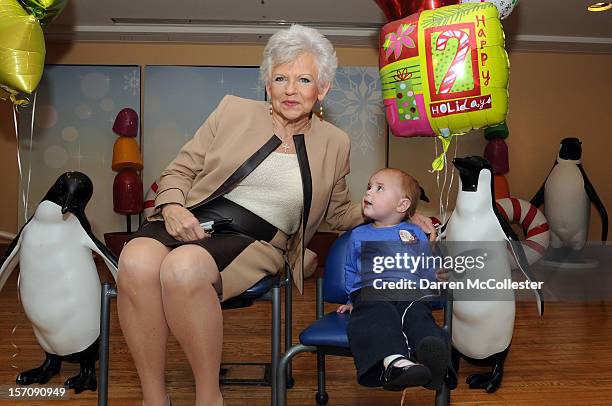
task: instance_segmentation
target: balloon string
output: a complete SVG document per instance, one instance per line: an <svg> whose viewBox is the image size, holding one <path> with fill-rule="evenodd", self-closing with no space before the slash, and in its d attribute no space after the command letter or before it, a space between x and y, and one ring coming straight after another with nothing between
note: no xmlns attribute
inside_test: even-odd
<svg viewBox="0 0 612 406"><path fill-rule="evenodd" d="M445 224L446 220L446 207L443 202L444 201L444 197L445 188L447 181L448 170L446 152L443 148L442 154L444 169L444 174L443 181L440 194L440 208L441 212L440 216L441 218L442 224Z"/></svg>
<svg viewBox="0 0 612 406"><path fill-rule="evenodd" d="M13 105L13 111L15 130L16 137L17 143L17 159L19 176L22 195L22 201L25 211L26 203L26 198L25 191L23 187L23 176L21 159L20 154L19 132L18 128L17 109L17 105ZM24 212L25 221L27 221L27 212Z"/></svg>
<svg viewBox="0 0 612 406"><path fill-rule="evenodd" d="M449 203L449 200L451 192L454 179L455 169L451 167L451 177L448 189L446 201L446 208L448 212ZM458 147L459 137L454 137L455 139L455 147L453 155L453 159L457 157L457 153ZM445 217L444 222L445 223L446 222L446 218Z"/></svg>
<svg viewBox="0 0 612 406"><path fill-rule="evenodd" d="M32 108L30 128L30 136L29 153L28 174L27 189L25 207L25 212L26 220L27 222L29 200L30 198L31 183L32 163L33 134L34 128L34 124L36 105L37 94L36 92L33 94L34 98L32 104Z"/></svg>
<svg viewBox="0 0 612 406"><path fill-rule="evenodd" d="M15 339L14 341L16 331L18 327L18 323L12 328L11 333L11 345L14 351L12 355L11 356L11 360L10 365L12 368L17 370L20 369L13 361L15 361L17 357L20 353L20 349L15 343ZM19 289L19 285L17 291L17 299L18 307L21 308Z"/></svg>
<svg viewBox="0 0 612 406"><path fill-rule="evenodd" d="M403 406L404 404L405 399L407 390L409 389L407 388L403 390L401 400L400 406Z"/></svg>
<svg viewBox="0 0 612 406"><path fill-rule="evenodd" d="M429 170L431 171L429 172L435 172L436 176L436 180L437 192L439 199L439 218L442 218L442 198L441 194L442 192L440 186L440 171ZM438 139L439 138L435 137L434 142L434 149L435 155L437 158L438 154Z"/></svg>

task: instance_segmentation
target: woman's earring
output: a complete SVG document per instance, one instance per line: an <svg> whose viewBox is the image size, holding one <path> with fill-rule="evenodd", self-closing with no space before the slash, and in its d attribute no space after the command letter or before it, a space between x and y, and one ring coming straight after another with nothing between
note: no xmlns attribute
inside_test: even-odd
<svg viewBox="0 0 612 406"><path fill-rule="evenodd" d="M321 101L319 111L319 117L322 121L323 119L324 113L324 109Z"/></svg>
<svg viewBox="0 0 612 406"><path fill-rule="evenodd" d="M269 108L269 114L272 115L273 113L273 107L271 102L270 101Z"/></svg>

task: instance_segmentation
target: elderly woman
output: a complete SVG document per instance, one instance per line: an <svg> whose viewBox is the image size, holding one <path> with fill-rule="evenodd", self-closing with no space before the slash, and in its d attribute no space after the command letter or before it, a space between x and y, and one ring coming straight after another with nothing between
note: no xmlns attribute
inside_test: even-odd
<svg viewBox="0 0 612 406"><path fill-rule="evenodd" d="M273 35L265 48L261 71L270 103L227 96L161 175L155 205L157 213L144 224L124 249L119 261L118 308L121 327L139 373L145 405L160 405L169 403L165 385L164 372L167 336L172 332L185 352L195 377L197 405L221 405L223 401L218 382L223 331L220 301L238 295L268 274L275 274L283 267L285 253L294 271L294 281L301 292L303 285L303 249L324 219L335 229L345 230L363 222L360 205L351 204L345 178L349 171L349 136L323 119L321 106L319 116L312 113L318 101L320 106L332 83L337 65L337 59L331 43L314 29L294 25ZM204 231L201 222L230 217L232 222L212 235Z"/></svg>

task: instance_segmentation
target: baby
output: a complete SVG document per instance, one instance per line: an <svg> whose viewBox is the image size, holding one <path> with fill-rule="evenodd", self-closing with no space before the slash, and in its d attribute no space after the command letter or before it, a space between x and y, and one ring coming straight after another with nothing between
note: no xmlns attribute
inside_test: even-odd
<svg viewBox="0 0 612 406"><path fill-rule="evenodd" d="M449 348L444 331L436 323L432 315L430 302L422 300L431 295L424 294L417 289L407 293L420 293L418 298L399 297L379 288L367 274L386 281L406 280L418 287L420 278L436 280L436 271L419 266L411 272L387 270L374 274L367 269L362 273L362 259L366 264L371 255L395 257L400 246L400 254L419 255L423 253L431 255L427 237L421 229L408 221L415 211L421 192L419 185L413 177L398 169L384 168L371 175L362 203L364 216L372 221L357 227L351 231L345 267L346 289L349 296L348 304L338 307L338 313L351 312L348 324L348 338L356 366L358 382L365 386L382 386L387 390L400 390L412 386L424 386L431 389L439 389L445 376L449 355ZM379 244L372 249L372 244ZM389 247L396 247L389 252Z"/></svg>

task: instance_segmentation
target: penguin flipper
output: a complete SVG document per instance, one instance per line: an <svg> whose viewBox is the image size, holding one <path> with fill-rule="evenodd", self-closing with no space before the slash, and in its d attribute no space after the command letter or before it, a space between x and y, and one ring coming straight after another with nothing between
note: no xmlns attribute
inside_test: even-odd
<svg viewBox="0 0 612 406"><path fill-rule="evenodd" d="M544 203L545 193L545 187L546 181L552 172L552 171L557 164L556 160L553 166L544 180L543 184L530 201L530 203L536 207L537 208L541 207Z"/></svg>
<svg viewBox="0 0 612 406"><path fill-rule="evenodd" d="M101 242L88 230L83 230L84 232L82 239L84 245L88 247L99 255L101 256L115 280L117 280L118 265L118 261L115 255Z"/></svg>
<svg viewBox="0 0 612 406"><path fill-rule="evenodd" d="M584 183L585 190L590 200L594 204L598 211L601 217L602 221L602 242L607 241L608 227L608 217L606 209L588 178L583 168L582 164L577 164L578 167L582 175Z"/></svg>
<svg viewBox="0 0 612 406"><path fill-rule="evenodd" d="M11 242L4 255L0 263L0 292L4 285L12 273L16 266L19 261L19 252L23 236L22 232L28 223L26 223L19 232L16 236Z"/></svg>
<svg viewBox="0 0 612 406"><path fill-rule="evenodd" d="M519 268L522 272L529 282L538 282L537 280L531 271L521 242L517 240L509 240L510 246L514 257L517 263ZM544 312L544 297L543 293L541 289L533 289L534 293L536 297L536 302L538 310L539 315L542 316Z"/></svg>
<svg viewBox="0 0 612 406"><path fill-rule="evenodd" d="M494 210L502 229L505 234L508 241L514 258L519 268L529 282L537 282L537 280L529 268L529 264L521 242L516 234L509 224L495 208ZM544 312L544 296L541 289L533 289L536 297L536 301L539 315L542 316Z"/></svg>

